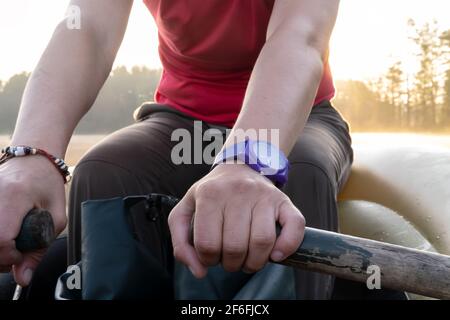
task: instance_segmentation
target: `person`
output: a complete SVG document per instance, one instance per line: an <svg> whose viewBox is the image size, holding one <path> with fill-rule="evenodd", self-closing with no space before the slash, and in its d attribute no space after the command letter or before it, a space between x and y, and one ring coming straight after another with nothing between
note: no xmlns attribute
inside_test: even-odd
<svg viewBox="0 0 450 320"><path fill-rule="evenodd" d="M137 122L110 135L95 146L81 159L75 170L69 198L69 219L68 261L71 265L80 259L80 204L85 201L154 192L168 194L182 199L167 218L175 258L189 269L196 278L205 278L208 268L220 264L226 272L233 273L241 270L248 274L258 273L271 261L279 262L291 255L302 242L305 226L338 231L337 196L348 177L353 157L349 127L330 102L335 93L329 62L329 42L338 12L339 0L144 0L156 22L159 36L159 52L164 71L155 96L156 103L139 110ZM26 87L11 145L39 148L62 160L75 127L89 109L110 72L126 28L133 0L72 0L71 4L80 7L81 29L68 29L64 20L59 24ZM0 166L0 272L12 271L17 282L23 286L30 284L45 251L22 254L16 250L14 242L25 214L33 207L43 207L52 213L57 233L62 232L66 225L64 181L53 165L43 156L14 157ZM201 132L213 128L224 131L230 129L214 167L204 161L199 164L174 164L170 155L176 143L171 138L175 129L184 129L193 135L197 129L193 120L202 120ZM326 299L332 296L334 280L331 276L295 270L295 298L300 299ZM246 162L249 144L271 149L266 167L273 163L280 164L270 175ZM260 137L241 137L238 132L276 130L279 139L270 142ZM191 219L193 223L193 241L189 242ZM247 154L243 156L230 152L235 148ZM281 234L276 236L276 223L281 224Z"/></svg>

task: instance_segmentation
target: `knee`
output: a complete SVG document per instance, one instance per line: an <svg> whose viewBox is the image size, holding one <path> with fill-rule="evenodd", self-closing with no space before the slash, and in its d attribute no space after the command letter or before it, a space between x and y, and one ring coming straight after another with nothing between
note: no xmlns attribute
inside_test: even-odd
<svg viewBox="0 0 450 320"><path fill-rule="evenodd" d="M117 189L121 185L120 181L126 181L126 172L124 172L120 169L108 163L92 160L85 160L76 167L74 171L70 189L71 200L80 203L83 201L96 198L102 198L119 196L119 193Z"/></svg>
<svg viewBox="0 0 450 320"><path fill-rule="evenodd" d="M101 161L110 163L114 163L120 153L127 155L128 151L125 147L128 145L125 143L119 143L112 137L114 134L107 137L87 150L87 152L82 156L78 162L77 167L81 167L86 163L97 161Z"/></svg>
<svg viewBox="0 0 450 320"><path fill-rule="evenodd" d="M113 158L109 156L110 152L110 148L106 145L105 147L104 142L96 145L87 151L80 159L75 167L73 174L72 187L80 184L84 184L88 182L91 177L95 177L95 180L101 180L108 175L108 170L110 170L110 166L106 166L103 164L108 164Z"/></svg>
<svg viewBox="0 0 450 320"><path fill-rule="evenodd" d="M132 173L133 166L130 155L132 155L130 143L124 143L116 138L115 139L113 134L91 148L84 154L75 167L73 174L72 186L81 185L91 185L89 186L101 185L105 186L109 183L114 181L116 183L122 181L127 181Z"/></svg>
<svg viewBox="0 0 450 320"><path fill-rule="evenodd" d="M146 194L151 192L157 188L161 174L157 169L159 167L155 163L155 156L150 152L148 146L143 147L138 140L129 135L135 131L127 130L124 134L120 132L111 135L90 149L80 160L74 170L71 188L71 198L84 200L89 199L100 199L138 194Z"/></svg>
<svg viewBox="0 0 450 320"><path fill-rule="evenodd" d="M136 172L132 170L134 165L130 156L132 154L129 149L129 145L112 134L91 148L86 153L79 161L74 170L71 188L75 193L81 194L85 194L87 198L118 196L122 194L125 186L131 183L135 185Z"/></svg>

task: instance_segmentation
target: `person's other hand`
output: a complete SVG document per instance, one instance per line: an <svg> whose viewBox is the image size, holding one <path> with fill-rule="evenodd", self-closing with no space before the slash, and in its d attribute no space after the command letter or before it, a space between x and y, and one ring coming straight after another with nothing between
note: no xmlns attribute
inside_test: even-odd
<svg viewBox="0 0 450 320"><path fill-rule="evenodd" d="M31 280L33 274L46 250L41 250L23 254L18 251L15 246L15 239L19 233L22 222L26 214L33 208L44 208L52 214L55 226L55 230L58 234L63 230L66 224L64 183L62 177L47 159L37 156L20 158L14 158L0 166L0 273L13 271L16 282L22 286L27 286Z"/></svg>

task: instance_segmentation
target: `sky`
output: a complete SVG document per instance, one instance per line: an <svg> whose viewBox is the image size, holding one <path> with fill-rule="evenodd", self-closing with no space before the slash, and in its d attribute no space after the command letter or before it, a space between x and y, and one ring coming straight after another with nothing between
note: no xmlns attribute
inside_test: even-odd
<svg viewBox="0 0 450 320"><path fill-rule="evenodd" d="M450 1L446 0L341 0L340 12L331 43L331 65L336 79L371 80L383 74L391 64L398 60L402 61L408 72L413 72L415 64L413 47L408 39L409 33L407 23L409 18L415 19L419 24L436 19L442 30L450 29L450 20L447 15L450 10ZM69 0L0 0L0 80L6 80L13 74L23 71L32 71L52 34L54 27L63 17ZM161 66L157 51L157 31L151 16L141 0L135 0L126 35L114 65L144 65L154 69Z"/></svg>

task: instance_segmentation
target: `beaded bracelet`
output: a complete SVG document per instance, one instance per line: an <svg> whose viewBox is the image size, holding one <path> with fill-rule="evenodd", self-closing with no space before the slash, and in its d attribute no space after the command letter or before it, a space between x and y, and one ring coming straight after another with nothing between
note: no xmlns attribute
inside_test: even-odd
<svg viewBox="0 0 450 320"><path fill-rule="evenodd" d="M17 157L21 157L33 155L40 155L45 157L52 162L52 163L58 170L64 179L64 183L68 183L70 181L71 177L69 169L64 160L56 157L52 155L41 149L29 147L30 146L9 146L1 150L2 155L0 158L0 165L13 158Z"/></svg>

